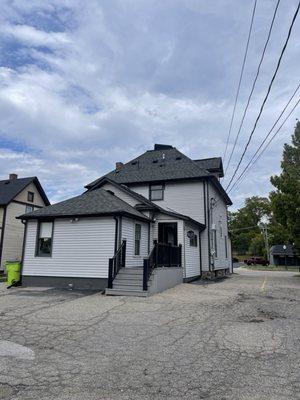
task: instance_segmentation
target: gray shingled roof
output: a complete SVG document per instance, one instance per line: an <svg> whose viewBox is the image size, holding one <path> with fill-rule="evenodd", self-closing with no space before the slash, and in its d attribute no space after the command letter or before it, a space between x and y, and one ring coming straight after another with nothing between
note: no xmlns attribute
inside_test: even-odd
<svg viewBox="0 0 300 400"><path fill-rule="evenodd" d="M197 163L197 165L206 170L210 172L218 172L222 178L224 175L223 166L221 157L213 157L215 158L211 158L192 160Z"/></svg>
<svg viewBox="0 0 300 400"><path fill-rule="evenodd" d="M30 213L24 214L17 218L26 219L37 219L55 217L95 216L121 214L129 215L145 220L149 220L147 217L125 202L107 191L103 189L97 189L84 193L83 194L50 206L45 207Z"/></svg>
<svg viewBox="0 0 300 400"><path fill-rule="evenodd" d="M270 251L272 255L282 255L293 256L295 252L294 246L290 245L292 244L287 244L286 246L286 250L283 249L283 245L275 245L271 247Z"/></svg>
<svg viewBox="0 0 300 400"><path fill-rule="evenodd" d="M177 179L196 178L209 176L209 173L195 162L183 154L175 148L168 148L170 149L154 150L150 150L138 157L123 165L120 171L113 170L104 176L118 183L136 183L143 182L164 181ZM87 185L86 187L90 188L99 182L102 178L102 177Z"/></svg>
<svg viewBox="0 0 300 400"><path fill-rule="evenodd" d="M42 197L46 204L50 204L48 199L39 182L37 177L25 177L27 178L10 179L0 181L0 205L6 205L12 201L15 197L31 183L35 183Z"/></svg>

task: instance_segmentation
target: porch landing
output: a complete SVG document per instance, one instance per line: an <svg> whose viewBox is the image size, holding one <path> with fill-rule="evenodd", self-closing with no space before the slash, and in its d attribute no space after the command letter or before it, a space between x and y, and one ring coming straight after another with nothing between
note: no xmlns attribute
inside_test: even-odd
<svg viewBox="0 0 300 400"><path fill-rule="evenodd" d="M113 282L113 289L106 289L106 295L132 296L141 297L146 297L173 287L183 282L183 272L182 267L160 267L154 269L148 281L148 290L143 290L143 267L137 267L133 268L121 268Z"/></svg>
<svg viewBox="0 0 300 400"><path fill-rule="evenodd" d="M147 291L143 291L143 267L138 267L132 268L126 267L128 268L121 268L113 282L113 288L106 288L106 295L132 296L143 297L147 297L150 293Z"/></svg>

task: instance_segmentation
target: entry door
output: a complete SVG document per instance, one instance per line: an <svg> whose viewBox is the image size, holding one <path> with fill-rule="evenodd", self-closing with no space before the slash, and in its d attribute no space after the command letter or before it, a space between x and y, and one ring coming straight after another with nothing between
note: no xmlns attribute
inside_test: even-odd
<svg viewBox="0 0 300 400"><path fill-rule="evenodd" d="M158 242L160 243L169 244L177 246L178 242L177 223L158 223Z"/></svg>

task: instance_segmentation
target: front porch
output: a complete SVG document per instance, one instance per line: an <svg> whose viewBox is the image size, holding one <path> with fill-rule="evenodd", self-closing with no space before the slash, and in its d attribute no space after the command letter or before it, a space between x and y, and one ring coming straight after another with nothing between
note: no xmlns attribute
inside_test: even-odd
<svg viewBox="0 0 300 400"><path fill-rule="evenodd" d="M126 242L124 239L122 244L116 253L114 257L109 260L108 288L106 290L106 294L111 295L120 295L144 297L154 294L175 286L183 282L183 270L181 265L182 261L182 245L177 246L169 244L154 242L153 248L148 257L143 259L143 266L133 268L126 265Z"/></svg>

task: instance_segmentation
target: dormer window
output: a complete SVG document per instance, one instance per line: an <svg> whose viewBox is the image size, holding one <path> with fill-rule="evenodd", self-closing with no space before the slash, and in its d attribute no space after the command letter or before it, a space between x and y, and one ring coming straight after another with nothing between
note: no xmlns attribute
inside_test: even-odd
<svg viewBox="0 0 300 400"><path fill-rule="evenodd" d="M158 185L150 185L150 200L154 201L163 200L164 198L164 185L162 184Z"/></svg>

